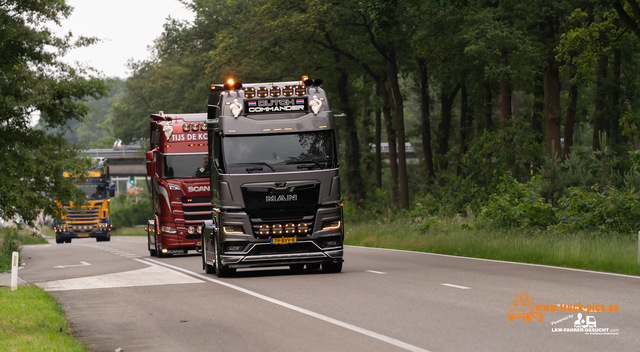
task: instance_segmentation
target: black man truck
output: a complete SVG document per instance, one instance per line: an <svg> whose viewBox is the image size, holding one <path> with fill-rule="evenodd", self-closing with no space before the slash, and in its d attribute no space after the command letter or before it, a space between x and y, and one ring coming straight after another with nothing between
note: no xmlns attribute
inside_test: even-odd
<svg viewBox="0 0 640 352"><path fill-rule="evenodd" d="M303 81L246 84L230 81L223 85L210 86L207 126L212 218L203 223L203 268L207 274L215 273L220 277L232 275L239 268L249 268L286 266L293 270L316 270L322 267L323 272L336 273L342 270L344 233L334 116L331 110L320 79L313 80L303 77Z"/></svg>

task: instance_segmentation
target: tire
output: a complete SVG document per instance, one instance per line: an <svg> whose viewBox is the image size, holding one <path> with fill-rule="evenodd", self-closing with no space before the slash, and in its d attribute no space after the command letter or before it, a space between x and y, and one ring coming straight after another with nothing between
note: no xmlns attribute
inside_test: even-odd
<svg viewBox="0 0 640 352"><path fill-rule="evenodd" d="M72 241L72 239L70 238L65 240L63 240L67 243L71 243Z"/></svg>
<svg viewBox="0 0 640 352"><path fill-rule="evenodd" d="M322 264L322 268L323 272L328 273L337 273L341 272L342 268L342 262L334 263L335 262L332 262L328 263L324 263Z"/></svg>
<svg viewBox="0 0 640 352"><path fill-rule="evenodd" d="M215 274L216 272L216 268L214 265L210 265L206 263L206 253L203 246L202 260L203 270L204 270L206 274Z"/></svg>
<svg viewBox="0 0 640 352"><path fill-rule="evenodd" d="M311 264L306 264L306 268L309 270L316 270L320 269L320 264L318 263L315 263Z"/></svg>
<svg viewBox="0 0 640 352"><path fill-rule="evenodd" d="M165 256L162 252L158 247L158 238L156 235L155 247L156 257L159 258L164 258L166 255Z"/></svg>
<svg viewBox="0 0 640 352"><path fill-rule="evenodd" d="M57 235L56 238L56 242L57 244L61 244L65 242L65 240L64 239L60 239Z"/></svg>
<svg viewBox="0 0 640 352"><path fill-rule="evenodd" d="M153 247L155 248L153 249L151 249L150 241L150 237L148 232L147 236L148 240L148 248L150 256L157 256L157 245Z"/></svg>
<svg viewBox="0 0 640 352"><path fill-rule="evenodd" d="M215 242L215 247L216 274L218 278L228 277L232 275L236 272L236 269L234 269L222 266L220 256L220 247L217 240Z"/></svg>

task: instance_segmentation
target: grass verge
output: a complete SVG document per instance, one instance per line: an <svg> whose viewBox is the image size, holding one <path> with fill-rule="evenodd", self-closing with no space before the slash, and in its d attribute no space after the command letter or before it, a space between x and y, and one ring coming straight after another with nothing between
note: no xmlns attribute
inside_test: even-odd
<svg viewBox="0 0 640 352"><path fill-rule="evenodd" d="M80 343L73 335L62 309L53 297L37 286L24 286L13 292L7 287L0 287L0 338L2 342L0 350L5 351L90 351L88 347Z"/></svg>
<svg viewBox="0 0 640 352"><path fill-rule="evenodd" d="M125 227L123 228L118 228L114 231L111 232L112 236L146 236L147 234L146 230L142 227Z"/></svg>
<svg viewBox="0 0 640 352"><path fill-rule="evenodd" d="M408 250L481 258L549 265L628 274L640 275L640 267L637 263L638 247L637 236L626 236L617 234L597 235L586 233L579 233L571 235L555 235L546 232L487 228L472 228L460 219L455 218L442 221L436 226L423 230L408 225L406 221L396 221L389 223L378 223L374 221L365 223L345 223L345 244L350 245Z"/></svg>

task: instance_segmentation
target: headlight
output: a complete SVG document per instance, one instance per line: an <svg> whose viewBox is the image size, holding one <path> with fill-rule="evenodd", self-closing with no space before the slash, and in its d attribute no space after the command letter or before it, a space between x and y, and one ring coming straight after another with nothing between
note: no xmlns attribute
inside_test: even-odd
<svg viewBox="0 0 640 352"><path fill-rule="evenodd" d="M162 232L169 233L177 233L177 232L176 228L171 227L167 226L162 226L161 229Z"/></svg>
<svg viewBox="0 0 640 352"><path fill-rule="evenodd" d="M223 226L223 230L225 234L244 234L244 231L242 227L240 226Z"/></svg>
<svg viewBox="0 0 640 352"><path fill-rule="evenodd" d="M188 234L194 234L195 232L195 228L193 226L189 226L187 229Z"/></svg>
<svg viewBox="0 0 640 352"><path fill-rule="evenodd" d="M333 221L323 222L323 228L321 229L326 230L339 229L341 226L341 222L340 220L337 220Z"/></svg>
<svg viewBox="0 0 640 352"><path fill-rule="evenodd" d="M197 234L201 234L202 232L202 226L198 226L197 228L196 226L196 230Z"/></svg>
<svg viewBox="0 0 640 352"><path fill-rule="evenodd" d="M181 190L181 188L179 186L169 183L168 185L170 190L182 191Z"/></svg>

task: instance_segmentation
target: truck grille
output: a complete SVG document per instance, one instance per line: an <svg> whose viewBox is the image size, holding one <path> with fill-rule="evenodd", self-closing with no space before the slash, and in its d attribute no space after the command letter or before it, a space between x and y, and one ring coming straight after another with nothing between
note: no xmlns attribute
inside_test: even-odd
<svg viewBox="0 0 640 352"><path fill-rule="evenodd" d="M67 212L67 219L71 221L77 221L97 219L99 214L100 207L93 207L85 209L75 210L71 207L63 207Z"/></svg>
<svg viewBox="0 0 640 352"><path fill-rule="evenodd" d="M210 204L211 202L211 197L207 196L201 197L189 197L183 196L181 199L182 202L186 204L191 203L205 203ZM191 201L188 200L190 199Z"/></svg>
<svg viewBox="0 0 640 352"><path fill-rule="evenodd" d="M182 197L183 202L182 206L183 212L183 216L185 221L195 221L210 220L212 217L212 208L209 197L196 197L194 198ZM187 199L191 199L193 201L186 203Z"/></svg>

